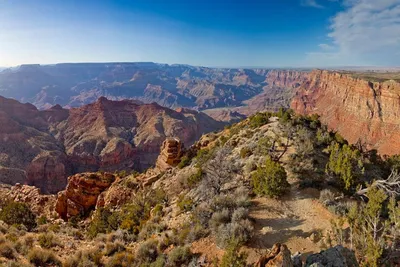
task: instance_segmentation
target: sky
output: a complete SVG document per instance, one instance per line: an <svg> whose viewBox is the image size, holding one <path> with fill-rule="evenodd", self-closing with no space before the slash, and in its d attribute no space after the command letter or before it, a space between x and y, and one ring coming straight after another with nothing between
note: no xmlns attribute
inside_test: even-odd
<svg viewBox="0 0 400 267"><path fill-rule="evenodd" d="M128 62L145 61L173 64L177 63L215 67L322 67L345 66L400 66L400 0L196 0L8 0L0 0L0 66L13 66L23 64L49 64L69 62Z"/></svg>

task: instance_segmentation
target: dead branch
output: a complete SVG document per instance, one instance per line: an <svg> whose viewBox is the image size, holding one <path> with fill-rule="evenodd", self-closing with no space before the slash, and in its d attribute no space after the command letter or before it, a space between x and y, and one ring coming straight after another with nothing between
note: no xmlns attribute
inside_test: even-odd
<svg viewBox="0 0 400 267"><path fill-rule="evenodd" d="M366 195L370 188L375 187L376 187L383 190L386 194L392 197L396 197L400 195L400 175L398 171L393 169L391 173L388 177L387 179L383 179L374 181L369 187L362 189L358 190L356 193L357 195L364 196Z"/></svg>

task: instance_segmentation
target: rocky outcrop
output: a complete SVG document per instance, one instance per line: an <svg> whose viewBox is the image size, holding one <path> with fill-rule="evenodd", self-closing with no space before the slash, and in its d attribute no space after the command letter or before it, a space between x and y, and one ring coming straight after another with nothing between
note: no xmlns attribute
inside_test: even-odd
<svg viewBox="0 0 400 267"><path fill-rule="evenodd" d="M256 263L255 267L293 267L290 250L288 249L286 245L277 243L279 244L274 245L270 252L260 258L260 260Z"/></svg>
<svg viewBox="0 0 400 267"><path fill-rule="evenodd" d="M48 218L50 218L54 211L54 204L57 198L53 195L43 195L40 189L33 186L22 185L17 183L15 186L5 188L4 186L0 191L1 193L0 197L3 199L8 199L13 201L27 203L30 207L33 212L38 216L45 216Z"/></svg>
<svg viewBox="0 0 400 267"><path fill-rule="evenodd" d="M82 215L83 216L95 208L100 194L110 187L117 177L110 173L83 173L74 175L68 178L68 184L66 190L58 193L55 210L64 221L74 216Z"/></svg>
<svg viewBox="0 0 400 267"><path fill-rule="evenodd" d="M359 266L356 259L354 252L353 252L348 249L341 246L337 246L330 248L317 254L313 254L307 257L305 267L315 267L319 266L324 267L357 267Z"/></svg>
<svg viewBox="0 0 400 267"><path fill-rule="evenodd" d="M134 193L138 188L138 186L133 187L132 185L128 186L126 184L126 180L117 178L117 180L106 190L101 193L98 198L96 205L96 209L102 207L108 207L106 208L115 207L120 207L129 201ZM129 180L129 177L125 178Z"/></svg>
<svg viewBox="0 0 400 267"><path fill-rule="evenodd" d="M381 154L393 155L400 153L400 126L399 122L400 118L400 83L390 80L383 82L373 82L362 79L354 78L347 74L320 70L316 70L309 74L309 79L300 86L290 106L297 112L301 114L319 114L322 122L326 124L332 129L339 132L343 136L351 143L361 142L371 149L376 149Z"/></svg>
<svg viewBox="0 0 400 267"><path fill-rule="evenodd" d="M348 249L341 246L335 246L319 253L310 255L308 256L304 265L306 267L359 267L354 252ZM255 267L302 267L301 254L297 254L291 257L291 253L287 246L278 243L274 245L270 251L266 255L262 256L256 264Z"/></svg>
<svg viewBox="0 0 400 267"><path fill-rule="evenodd" d="M163 143L161 147L161 151L156 163L156 166L161 170L166 170L173 167L177 166L180 162L183 152L183 145L181 141L177 138L167 138Z"/></svg>

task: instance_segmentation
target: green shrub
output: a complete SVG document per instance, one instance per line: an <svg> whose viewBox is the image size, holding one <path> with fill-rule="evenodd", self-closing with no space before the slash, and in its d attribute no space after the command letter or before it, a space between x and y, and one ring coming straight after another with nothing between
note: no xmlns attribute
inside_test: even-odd
<svg viewBox="0 0 400 267"><path fill-rule="evenodd" d="M340 134L336 132L334 136L335 139L337 143L341 144L342 145L348 144L347 143L347 142Z"/></svg>
<svg viewBox="0 0 400 267"><path fill-rule="evenodd" d="M134 266L134 257L131 253L125 252L120 252L115 254L110 258L105 266L108 267L127 267Z"/></svg>
<svg viewBox="0 0 400 267"><path fill-rule="evenodd" d="M18 253L25 255L31 250L36 240L34 235L32 234L28 234L20 238L19 239L15 244L15 249L16 249Z"/></svg>
<svg viewBox="0 0 400 267"><path fill-rule="evenodd" d="M79 251L74 255L71 257L66 259L63 263L63 267L92 267L103 266L101 260L103 255L102 254L99 248L94 248L90 250L80 251Z"/></svg>
<svg viewBox="0 0 400 267"><path fill-rule="evenodd" d="M9 225L23 225L30 231L36 227L37 226L36 221L36 217L34 213L33 213L28 205L24 203L14 202L10 201L12 202L7 202L2 208L0 212L0 219Z"/></svg>
<svg viewBox="0 0 400 267"><path fill-rule="evenodd" d="M158 255L158 244L157 240L156 240L150 239L152 240L149 240L140 245L137 251L136 256L136 257L140 262L145 263L150 263L156 260Z"/></svg>
<svg viewBox="0 0 400 267"><path fill-rule="evenodd" d="M254 229L251 222L247 218L246 220L242 220L238 222L233 222L226 224L221 224L218 228L213 230L214 236L215 236L217 245L221 248L226 248L230 242L234 241L240 244L245 244L252 237L252 233Z"/></svg>
<svg viewBox="0 0 400 267"><path fill-rule="evenodd" d="M165 224L161 224L156 221L152 220L148 220L144 226L141 230L138 237L139 237L140 240L143 240L148 238L155 234L160 233L166 229L166 228Z"/></svg>
<svg viewBox="0 0 400 267"><path fill-rule="evenodd" d="M180 162L177 167L181 169L187 166L191 163L191 159L187 156L186 155L182 157Z"/></svg>
<svg viewBox="0 0 400 267"><path fill-rule="evenodd" d="M181 266L189 263L193 256L191 252L189 247L185 247L179 246L175 248L168 254L168 262L170 266Z"/></svg>
<svg viewBox="0 0 400 267"><path fill-rule="evenodd" d="M96 210L95 214L88 228L87 233L90 238L93 238L97 236L97 234L102 233L108 233L114 230L117 230L119 225L119 217L117 212L114 213L109 210L105 208L101 208L97 210Z"/></svg>
<svg viewBox="0 0 400 267"><path fill-rule="evenodd" d="M157 204L152 210L153 217L154 216L162 216L163 212L163 205L159 204Z"/></svg>
<svg viewBox="0 0 400 267"><path fill-rule="evenodd" d="M194 223L187 223L182 226L179 230L179 231L174 232L174 234L168 241L177 245L183 245L190 244L195 241L203 237L207 236L209 232L208 230L204 228L204 226L197 222L192 222Z"/></svg>
<svg viewBox="0 0 400 267"><path fill-rule="evenodd" d="M49 231L51 231L55 233L58 233L61 229L60 225L56 224L50 224L47 229Z"/></svg>
<svg viewBox="0 0 400 267"><path fill-rule="evenodd" d="M257 113L249 118L249 121L250 127L255 128L257 128L268 123L269 122L270 114L268 113Z"/></svg>
<svg viewBox="0 0 400 267"><path fill-rule="evenodd" d="M187 211L185 212L192 210L194 204L193 200L189 197L183 194L181 194L178 199L177 205L181 211Z"/></svg>
<svg viewBox="0 0 400 267"><path fill-rule="evenodd" d="M47 224L47 219L45 215L40 216L37 220L37 224L39 225L42 225Z"/></svg>
<svg viewBox="0 0 400 267"><path fill-rule="evenodd" d="M44 233L40 235L39 234L38 241L39 243L42 248L46 248L47 249L57 246L59 243L56 237L53 233L49 232L51 233Z"/></svg>
<svg viewBox="0 0 400 267"><path fill-rule="evenodd" d="M240 150L240 154L241 158L245 158L251 156L252 154L252 152L250 148L246 147L245 147Z"/></svg>
<svg viewBox="0 0 400 267"><path fill-rule="evenodd" d="M355 188L358 184L361 177L364 173L364 165L362 159L361 153L357 150L348 145L340 145L340 143L334 143L328 147L330 154L329 160L326 166L326 170L327 174L338 178L340 184L344 190L349 191Z"/></svg>
<svg viewBox="0 0 400 267"><path fill-rule="evenodd" d="M145 191L141 191L137 192L132 202L132 204L128 204L123 207L120 213L120 219L121 221L120 228L128 231L134 234L138 234L145 222L149 219L151 214L151 210L158 204L165 202L166 200L165 192L161 190L153 190L149 192Z"/></svg>
<svg viewBox="0 0 400 267"><path fill-rule="evenodd" d="M273 161L269 156L266 161L265 166L259 167L257 169L252 175L252 184L254 192L258 195L263 196L274 197L278 197L282 195L288 190L289 184L287 181L287 175L285 170L279 163L274 161Z"/></svg>
<svg viewBox="0 0 400 267"><path fill-rule="evenodd" d="M238 243L234 241L230 241L230 242L222 258L221 262L220 267L246 267L247 265L247 254L243 253L239 253L239 245Z"/></svg>
<svg viewBox="0 0 400 267"><path fill-rule="evenodd" d="M294 112L292 111L294 110L288 109L280 108L277 114L278 118L279 116L280 122L285 123L289 122L292 118Z"/></svg>
<svg viewBox="0 0 400 267"><path fill-rule="evenodd" d="M215 150L215 148L211 149L206 148L204 149L200 149L197 153L196 158L195 156L196 162L198 167L201 167L213 157Z"/></svg>
<svg viewBox="0 0 400 267"><path fill-rule="evenodd" d="M121 170L123 171L119 171L117 174L117 176L122 177L122 178L127 176L128 174L126 170Z"/></svg>
<svg viewBox="0 0 400 267"><path fill-rule="evenodd" d="M48 250L38 249L40 248L34 248L29 252L27 257L29 262L35 265L36 266L62 266L62 264L58 257L52 252Z"/></svg>
<svg viewBox="0 0 400 267"><path fill-rule="evenodd" d="M118 252L121 252L125 250L126 249L123 243L119 241L115 241L117 242L110 242L106 243L105 250L105 254L106 256L110 256Z"/></svg>
<svg viewBox="0 0 400 267"><path fill-rule="evenodd" d="M202 180L203 174L204 174L202 169L201 168L197 168L197 171L193 174L187 179L187 186L190 188L192 188Z"/></svg>
<svg viewBox="0 0 400 267"><path fill-rule="evenodd" d="M155 261L148 266L153 267L165 267L166 265L166 260L164 255L159 255Z"/></svg>

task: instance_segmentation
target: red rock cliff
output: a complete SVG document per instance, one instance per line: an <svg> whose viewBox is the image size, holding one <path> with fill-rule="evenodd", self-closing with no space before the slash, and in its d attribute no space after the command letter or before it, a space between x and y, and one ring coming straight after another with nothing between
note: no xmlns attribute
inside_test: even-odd
<svg viewBox="0 0 400 267"><path fill-rule="evenodd" d="M307 72L286 70L272 70L270 71L269 71L266 77L266 82L268 83L267 87L270 88L291 88L293 89L298 87L304 82L308 79L308 74Z"/></svg>
<svg viewBox="0 0 400 267"><path fill-rule="evenodd" d="M329 71L315 70L309 74L309 79L299 87L293 100L290 106L297 112L303 114L320 114L322 122L326 124L332 129L336 130L350 142L354 143L360 140L370 148L377 149L380 154L384 154L391 155L400 153L400 84L394 81L376 82L371 82L361 79L353 78L348 75Z"/></svg>

